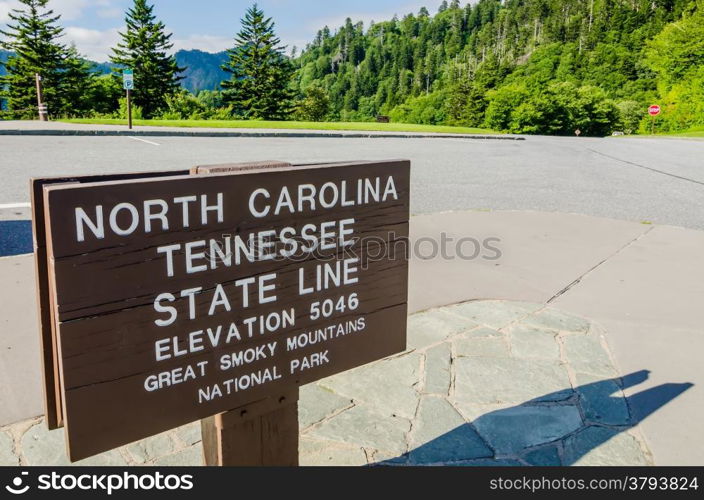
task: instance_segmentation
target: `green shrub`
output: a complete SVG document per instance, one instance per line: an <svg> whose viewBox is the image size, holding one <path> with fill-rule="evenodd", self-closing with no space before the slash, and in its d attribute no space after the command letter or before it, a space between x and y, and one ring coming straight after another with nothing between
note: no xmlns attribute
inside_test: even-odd
<svg viewBox="0 0 704 500"><path fill-rule="evenodd" d="M119 98L119 109L117 118L126 119L128 118L127 102L127 98ZM133 103L132 106L132 119L143 119L143 112L142 108L138 106Z"/></svg>
<svg viewBox="0 0 704 500"><path fill-rule="evenodd" d="M447 119L446 109L444 105L445 94L442 92L435 92L430 94L412 98L392 109L389 115L392 121L402 123L409 123L433 125L443 124Z"/></svg>
<svg viewBox="0 0 704 500"><path fill-rule="evenodd" d="M647 115L646 110L646 106L636 101L622 101L616 104L619 111L619 119L618 126L624 133L629 134L635 133L638 131L641 120Z"/></svg>
<svg viewBox="0 0 704 500"><path fill-rule="evenodd" d="M551 83L546 87L527 88L520 84L508 85L488 93L489 104L486 111L485 125L496 130L505 130L513 133L559 135L573 135L578 128L582 135L595 136L604 136L610 134L618 124L620 115L617 107L607 96L605 92L597 87L587 86L578 87L570 82Z"/></svg>
<svg viewBox="0 0 704 500"><path fill-rule="evenodd" d="M329 113L330 107L330 100L325 89L321 86L316 84L309 87L305 90L305 95L296 105L294 113L295 119L303 121L315 122L324 121Z"/></svg>
<svg viewBox="0 0 704 500"><path fill-rule="evenodd" d="M213 120L231 120L236 117L232 105L227 107L222 107L211 110L210 113L209 118Z"/></svg>
<svg viewBox="0 0 704 500"><path fill-rule="evenodd" d="M208 111L205 105L197 98L187 90L183 89L178 92L166 97L165 101L168 108L161 113L160 118L173 120L184 119L203 119L208 117Z"/></svg>

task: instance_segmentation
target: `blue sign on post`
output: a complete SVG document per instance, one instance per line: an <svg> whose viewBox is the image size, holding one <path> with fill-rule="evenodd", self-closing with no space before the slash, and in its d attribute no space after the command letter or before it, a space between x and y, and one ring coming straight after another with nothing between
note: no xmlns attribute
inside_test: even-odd
<svg viewBox="0 0 704 500"><path fill-rule="evenodd" d="M134 88L134 77L133 70L129 69L125 69L124 71L123 69L123 88L126 90L133 90Z"/></svg>

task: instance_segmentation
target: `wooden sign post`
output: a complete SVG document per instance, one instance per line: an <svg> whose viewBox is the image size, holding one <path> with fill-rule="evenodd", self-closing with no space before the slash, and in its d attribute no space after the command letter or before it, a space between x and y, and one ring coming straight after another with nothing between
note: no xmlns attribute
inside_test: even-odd
<svg viewBox="0 0 704 500"><path fill-rule="evenodd" d="M70 460L78 460L201 419L206 465L296 465L298 461L297 399L299 386L405 350L408 270L409 161L386 161L316 165L260 164L201 167L185 172L33 180L32 190L47 420L50 428L65 427Z"/></svg>
<svg viewBox="0 0 704 500"><path fill-rule="evenodd" d="M48 105L44 102L43 89L42 77L39 73L35 73L35 78L36 89L37 97L38 115L40 121L48 121Z"/></svg>

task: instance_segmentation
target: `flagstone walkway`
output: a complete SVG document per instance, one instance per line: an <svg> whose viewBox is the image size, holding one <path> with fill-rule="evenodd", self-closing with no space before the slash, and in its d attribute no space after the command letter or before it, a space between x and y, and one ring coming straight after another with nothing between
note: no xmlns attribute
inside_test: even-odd
<svg viewBox="0 0 704 500"><path fill-rule="evenodd" d="M432 465L646 465L654 463L622 390L647 380L647 370L622 376L615 367L600 326L540 304L502 301L474 301L419 313L409 317L408 350L402 354L302 387L299 408L301 465ZM200 427L197 422L77 463L88 465L201 465ZM62 430L48 432L40 418L0 428L0 465L67 465Z"/></svg>

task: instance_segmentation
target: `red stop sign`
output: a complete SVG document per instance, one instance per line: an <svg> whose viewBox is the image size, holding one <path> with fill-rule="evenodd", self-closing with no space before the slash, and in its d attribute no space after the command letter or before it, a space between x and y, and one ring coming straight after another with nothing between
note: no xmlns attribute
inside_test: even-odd
<svg viewBox="0 0 704 500"><path fill-rule="evenodd" d="M661 112L661 107L658 105L651 105L648 109L648 113L652 116L656 116L660 114Z"/></svg>

